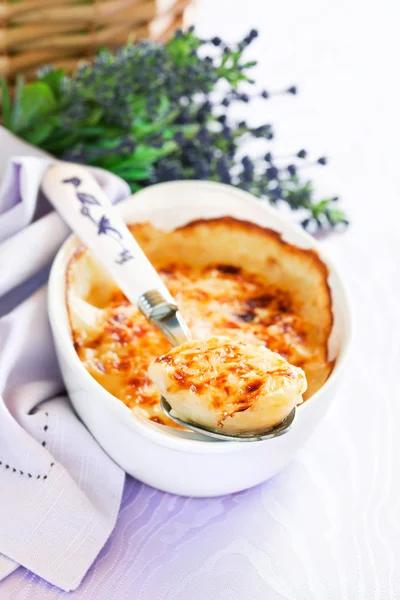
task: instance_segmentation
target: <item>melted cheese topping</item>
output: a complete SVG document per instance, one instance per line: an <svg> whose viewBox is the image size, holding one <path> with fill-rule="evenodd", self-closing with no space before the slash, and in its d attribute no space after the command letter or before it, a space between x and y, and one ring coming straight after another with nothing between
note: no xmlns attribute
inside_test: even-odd
<svg viewBox="0 0 400 600"><path fill-rule="evenodd" d="M302 402L302 395L307 387L305 375L301 369L291 365L278 354L260 345L248 344L222 336L214 336L205 341L188 341L155 360L149 367L149 375L172 408L172 414L187 423L197 424L211 430L221 429L226 434L241 434L254 433L265 430L281 422L290 413L294 406Z"/></svg>
<svg viewBox="0 0 400 600"><path fill-rule="evenodd" d="M153 263L175 299L195 339L204 340L213 335L223 335L235 340L262 345L278 353L291 364L303 368L308 376L307 369L326 367L325 348L313 348L307 337L307 325L297 314L288 294L272 287L260 276L247 272L229 264L211 264L203 268L182 263L176 264L159 264ZM94 312L92 316L73 328L73 336L76 350L85 367L102 386L132 409L157 422L174 426L173 422L165 416L159 404L160 395L154 383L150 380L147 372L150 364L154 359L170 350L170 344L117 289L104 305L101 286L94 284L85 301ZM71 298L68 305L71 312Z"/></svg>

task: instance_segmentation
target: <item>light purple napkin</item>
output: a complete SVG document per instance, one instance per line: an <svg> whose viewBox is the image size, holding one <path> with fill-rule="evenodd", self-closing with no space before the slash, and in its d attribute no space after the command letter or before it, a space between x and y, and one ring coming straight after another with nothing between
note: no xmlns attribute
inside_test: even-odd
<svg viewBox="0 0 400 600"><path fill-rule="evenodd" d="M57 250L68 234L68 229L39 192L41 177L52 159L0 128L0 581L21 564L49 582L67 591L77 587L112 531L118 514L124 482L124 473L104 452L77 418L66 396L57 363L47 316L45 285L50 264ZM92 169L94 174L111 199L116 202L129 194L129 188L122 180L102 170Z"/></svg>

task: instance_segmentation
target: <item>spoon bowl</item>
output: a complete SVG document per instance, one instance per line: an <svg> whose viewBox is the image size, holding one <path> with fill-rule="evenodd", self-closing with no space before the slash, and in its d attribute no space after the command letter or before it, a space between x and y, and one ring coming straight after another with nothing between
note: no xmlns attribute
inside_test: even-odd
<svg viewBox="0 0 400 600"><path fill-rule="evenodd" d="M160 402L162 408L165 414L173 421L181 426L205 437L216 439L222 441L235 441L246 442L261 441L275 438L288 433L292 426L296 416L296 407L294 407L285 419L276 425L260 432L247 432L231 435L209 429L183 421L171 413L171 406L162 395Z"/></svg>

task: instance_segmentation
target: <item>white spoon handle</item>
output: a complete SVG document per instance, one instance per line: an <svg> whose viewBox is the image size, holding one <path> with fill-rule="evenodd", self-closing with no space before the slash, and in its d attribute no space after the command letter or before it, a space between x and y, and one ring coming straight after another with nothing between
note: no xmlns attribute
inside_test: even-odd
<svg viewBox="0 0 400 600"><path fill-rule="evenodd" d="M49 167L42 181L42 188L46 196L65 221L109 272L118 286L133 304L138 305L139 299L149 291L159 291L167 302L175 303L161 279L133 237L117 212L93 176L83 167L69 163L62 163Z"/></svg>

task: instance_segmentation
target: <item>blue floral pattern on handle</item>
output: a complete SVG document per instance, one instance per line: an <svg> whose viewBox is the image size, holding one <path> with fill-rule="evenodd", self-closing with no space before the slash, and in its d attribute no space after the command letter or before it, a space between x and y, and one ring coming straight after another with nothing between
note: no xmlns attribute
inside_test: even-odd
<svg viewBox="0 0 400 600"><path fill-rule="evenodd" d="M80 179L76 177L74 177L67 179L63 180L63 183L70 183L76 187L77 187L81 184L81 180Z"/></svg>
<svg viewBox="0 0 400 600"><path fill-rule="evenodd" d="M84 193L77 191L76 195L82 204L83 205L98 205L100 204L96 198L90 194Z"/></svg>
<svg viewBox="0 0 400 600"><path fill-rule="evenodd" d="M124 249L120 251L119 257L116 261L117 264L121 264L121 265L130 260L134 258L128 249Z"/></svg>
<svg viewBox="0 0 400 600"><path fill-rule="evenodd" d="M119 239L122 239L122 234L115 228L111 225L110 221L106 216L102 216L98 224L98 235L104 234L113 236L115 239L116 235Z"/></svg>
<svg viewBox="0 0 400 600"><path fill-rule="evenodd" d="M102 215L100 219L96 219L92 210L101 205L100 203L93 195L78 191L78 189L81 184L81 180L75 176L67 179L63 180L63 184L72 184L76 189L76 196L81 204L81 214L85 217L90 219L97 227L97 235L106 235L113 238L119 245L121 249L115 261L116 263L121 265L135 258L132 254L124 245L122 233L117 228L113 226L110 220L106 215Z"/></svg>

